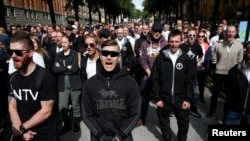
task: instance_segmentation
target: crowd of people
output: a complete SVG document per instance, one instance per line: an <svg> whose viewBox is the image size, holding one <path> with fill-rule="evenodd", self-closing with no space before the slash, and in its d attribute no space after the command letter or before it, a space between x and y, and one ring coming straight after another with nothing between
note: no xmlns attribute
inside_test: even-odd
<svg viewBox="0 0 250 141"><path fill-rule="evenodd" d="M66 26L60 25L43 25L39 23L37 25L23 27L19 25L11 25L9 32L0 27L0 83L1 108L0 119L1 129L10 129L14 138L18 141L38 140L43 141L58 141L60 136L71 130L78 133L81 129L79 123L83 120L90 131L91 141L133 141L132 130L137 126L146 125L149 102L155 103L158 117L163 138L167 141L171 141L172 131L170 125L170 117L175 116L177 120L178 130L177 136L179 141L187 141L190 115L201 119L198 102L209 105L206 118L215 116L219 96L222 91L225 95L224 114L222 121L223 125L239 124L238 119L242 119L242 123L250 124L250 98L249 93L250 73L250 43L242 44L239 39L237 23L228 21L224 19L217 26L216 31L212 31L209 24L198 21L194 23L178 19L174 26L167 23L156 22L140 23L131 22L113 26L109 24L83 25L77 21ZM213 79L213 88L210 101L205 101L205 85L208 76Z"/></svg>

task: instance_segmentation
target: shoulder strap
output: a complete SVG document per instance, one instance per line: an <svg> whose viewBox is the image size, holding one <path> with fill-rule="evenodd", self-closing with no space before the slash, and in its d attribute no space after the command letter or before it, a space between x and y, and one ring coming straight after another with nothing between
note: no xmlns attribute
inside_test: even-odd
<svg viewBox="0 0 250 141"><path fill-rule="evenodd" d="M18 73L18 71L13 72L10 76L9 82L11 85L12 81Z"/></svg>
<svg viewBox="0 0 250 141"><path fill-rule="evenodd" d="M36 77L36 81L35 84L36 82L35 86L38 91L40 91L40 90L42 86L42 82L46 73L46 70L42 68L41 67L38 71L38 73Z"/></svg>

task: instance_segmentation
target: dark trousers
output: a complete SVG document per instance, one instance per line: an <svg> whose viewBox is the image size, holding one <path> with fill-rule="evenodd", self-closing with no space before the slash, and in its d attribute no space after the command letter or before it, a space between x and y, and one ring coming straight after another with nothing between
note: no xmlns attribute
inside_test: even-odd
<svg viewBox="0 0 250 141"><path fill-rule="evenodd" d="M177 138L178 136L178 141L186 141L189 127L189 110L187 109L182 109L182 102L176 102L173 104L169 104L164 103L164 107L162 108L157 107L157 112L161 129L162 134L165 140L166 141L171 141L172 131L170 125L170 115L171 111L173 111L177 120L178 129Z"/></svg>
<svg viewBox="0 0 250 141"><path fill-rule="evenodd" d="M214 73L214 83L213 90L210 103L210 108L209 112L211 113L215 113L217 107L218 99L220 93L222 89L223 83L224 85L224 89L226 89L227 85L226 86L227 76L229 75L226 75Z"/></svg>
<svg viewBox="0 0 250 141"><path fill-rule="evenodd" d="M200 97L200 98L204 98L204 94L205 84L207 73L207 71L203 70L205 71L197 71L198 77L198 86Z"/></svg>
<svg viewBox="0 0 250 141"><path fill-rule="evenodd" d="M144 122L145 121L148 111L148 106L151 99L151 88L149 79L143 79L142 82L142 89L141 93L142 97L141 109L141 113L140 120L141 118Z"/></svg>
<svg viewBox="0 0 250 141"><path fill-rule="evenodd" d="M91 134L91 141L113 141L111 140L115 137L114 136L110 136L106 135L102 136L101 139L99 139ZM133 138L131 134L130 136L129 136L122 140L123 141L133 141Z"/></svg>

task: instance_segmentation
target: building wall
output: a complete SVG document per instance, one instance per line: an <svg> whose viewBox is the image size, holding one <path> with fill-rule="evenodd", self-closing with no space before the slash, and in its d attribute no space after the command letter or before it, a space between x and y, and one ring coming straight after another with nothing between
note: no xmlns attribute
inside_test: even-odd
<svg viewBox="0 0 250 141"><path fill-rule="evenodd" d="M249 18L250 5L250 0L221 0L221 1L218 14L218 18L221 19L226 17L235 19L240 20ZM194 14L196 15L196 18L202 18L204 15L204 17L206 20L210 20L213 15L214 8L215 6L215 1L217 0L199 0L199 5L197 10L194 10ZM242 15L236 15L240 13Z"/></svg>
<svg viewBox="0 0 250 141"><path fill-rule="evenodd" d="M42 23L43 25L50 24L51 24L50 14L49 12L49 8L46 2L46 0L3 0L5 7L5 14L7 26L8 27L13 24L19 24L23 26L30 25L35 25L38 23ZM68 23L72 23L75 19L74 15L74 11L70 10L66 11L64 11L64 7L66 4L66 0L53 0L53 3L56 21L57 24L67 25ZM88 22L88 8L86 7L80 7L79 10L79 21L82 22ZM98 16L97 12L92 14L93 21L98 21ZM104 14L102 14L102 19L104 16ZM102 9L102 13L104 13Z"/></svg>

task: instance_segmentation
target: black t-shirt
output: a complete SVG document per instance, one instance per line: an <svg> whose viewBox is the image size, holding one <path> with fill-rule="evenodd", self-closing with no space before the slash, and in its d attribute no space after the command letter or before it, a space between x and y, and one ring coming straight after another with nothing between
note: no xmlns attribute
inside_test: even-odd
<svg viewBox="0 0 250 141"><path fill-rule="evenodd" d="M40 89L41 90L37 90L36 85L36 81L39 69L44 69L37 65L36 64L36 68L30 75L26 76L22 76L21 74L17 73L10 82L10 96L16 97L15 98L17 102L17 110L20 118L22 122L23 123L28 120L37 112L41 109L41 105L40 102L42 101L53 100L57 100L56 86L52 75L47 71L43 78L38 78L43 80ZM54 105L53 111L51 116L48 118L41 124L31 129L28 129L37 132L36 138L42 138L44 139L54 137L56 134L56 105Z"/></svg>

